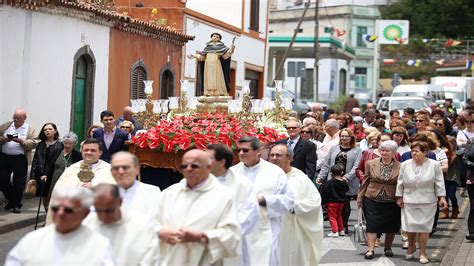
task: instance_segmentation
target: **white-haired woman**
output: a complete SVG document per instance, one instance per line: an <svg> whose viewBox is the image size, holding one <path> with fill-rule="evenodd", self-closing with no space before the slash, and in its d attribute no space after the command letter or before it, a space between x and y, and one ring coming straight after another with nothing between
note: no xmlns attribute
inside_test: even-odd
<svg viewBox="0 0 474 266"><path fill-rule="evenodd" d="M72 132L70 132L61 137L60 140L64 147L54 164L54 170L50 188L48 195L48 198L50 198L55 184L59 178L66 168L75 163L83 159L80 152L74 149L74 148L77 143L78 138L76 134Z"/></svg>
<svg viewBox="0 0 474 266"><path fill-rule="evenodd" d="M364 178L357 197L358 207L363 209L367 224L367 241L368 249L365 255L365 259L373 259L375 254L374 250L377 234L386 233L385 239L384 252L387 257L392 257L393 253L391 248L395 235L400 229L400 223L401 219L400 208L397 204L395 195L398 177L400 170L400 163L394 159L398 146L396 142L392 140L381 142L378 148L380 152L381 157L366 162L365 169Z"/></svg>

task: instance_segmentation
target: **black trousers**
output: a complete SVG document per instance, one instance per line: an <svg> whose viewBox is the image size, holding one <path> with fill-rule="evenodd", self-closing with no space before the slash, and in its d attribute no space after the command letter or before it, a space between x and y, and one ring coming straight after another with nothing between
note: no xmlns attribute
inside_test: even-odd
<svg viewBox="0 0 474 266"><path fill-rule="evenodd" d="M27 160L26 155L7 155L0 152L0 190L2 191L12 207L20 207L21 202L23 194L25 187L27 175ZM13 172L13 177L12 181L10 180Z"/></svg>
<svg viewBox="0 0 474 266"><path fill-rule="evenodd" d="M474 235L474 184L467 184L466 187L468 192L470 204L470 209L468 219L468 230L470 235Z"/></svg>
<svg viewBox="0 0 474 266"><path fill-rule="evenodd" d="M346 195L344 205L342 211L342 216L344 228L346 231L347 233L349 230L348 222L351 212L351 208L350 203L352 198L356 197L358 195Z"/></svg>

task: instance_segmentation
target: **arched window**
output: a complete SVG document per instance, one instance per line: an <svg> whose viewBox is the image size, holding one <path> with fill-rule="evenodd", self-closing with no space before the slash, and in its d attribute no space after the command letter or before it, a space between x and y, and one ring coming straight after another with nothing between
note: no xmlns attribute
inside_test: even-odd
<svg viewBox="0 0 474 266"><path fill-rule="evenodd" d="M140 58L137 62L132 65L131 72L131 90L130 99L145 99L146 97L145 93L144 92L145 85L144 85L143 81L147 79L147 68L143 61Z"/></svg>
<svg viewBox="0 0 474 266"><path fill-rule="evenodd" d="M163 99L174 96L174 90L175 88L174 83L175 81L174 76L175 76L170 64L165 64L162 68L160 72L160 98Z"/></svg>

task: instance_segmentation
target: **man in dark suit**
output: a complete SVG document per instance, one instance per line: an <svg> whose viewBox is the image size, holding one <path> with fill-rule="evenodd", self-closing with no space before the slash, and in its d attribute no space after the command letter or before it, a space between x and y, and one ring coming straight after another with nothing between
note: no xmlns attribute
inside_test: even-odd
<svg viewBox="0 0 474 266"><path fill-rule="evenodd" d="M116 127L114 115L110 110L106 110L100 113L101 121L105 127L94 130L93 137L99 140L103 148L103 151L100 159L107 162L110 162L111 156L115 153L121 151L126 150L126 146L124 142L128 140L128 133L125 132Z"/></svg>
<svg viewBox="0 0 474 266"><path fill-rule="evenodd" d="M279 144L283 144L287 145L289 149L293 151L293 161L291 162L291 166L299 169L305 173L310 179L313 179L315 175L317 158L316 153L316 148L315 144L310 141L307 141L300 138L301 126L300 122L296 119L292 119L287 122L287 130L290 137L281 140L276 143Z"/></svg>

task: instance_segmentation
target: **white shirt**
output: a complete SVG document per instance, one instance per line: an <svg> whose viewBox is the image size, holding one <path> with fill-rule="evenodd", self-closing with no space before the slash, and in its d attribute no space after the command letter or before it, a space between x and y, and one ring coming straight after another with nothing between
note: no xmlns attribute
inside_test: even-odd
<svg viewBox="0 0 474 266"><path fill-rule="evenodd" d="M13 141L8 141L10 142L5 142L2 146L2 151L4 154L11 155L18 155L25 154L24 148L18 143ZM14 123L10 123L12 124L5 130L4 136L6 139L7 135L7 134L12 135L17 134L20 139L26 140L29 127L30 126L26 123L22 123L24 124L19 128L15 128Z"/></svg>

